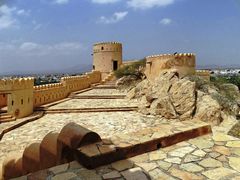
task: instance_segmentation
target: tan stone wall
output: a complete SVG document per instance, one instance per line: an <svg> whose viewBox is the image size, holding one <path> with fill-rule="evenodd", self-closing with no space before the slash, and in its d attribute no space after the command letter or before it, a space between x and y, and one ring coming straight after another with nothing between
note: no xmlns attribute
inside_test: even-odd
<svg viewBox="0 0 240 180"><path fill-rule="evenodd" d="M52 84L37 86L34 87L34 107L38 107L44 104L50 103L56 101L66 98L71 92L82 90L87 88L91 86L91 84L97 83L101 81L101 73L97 71L93 71L89 73L86 73L86 75L76 76L65 77L61 78L61 82L60 83Z"/></svg>
<svg viewBox="0 0 240 180"><path fill-rule="evenodd" d="M145 74L149 80L154 80L161 72L166 71L176 71L182 76L188 75L195 74L196 60L195 61L196 58L194 54L187 53L189 54L179 54L173 55L169 54L159 55L149 56L147 57Z"/></svg>
<svg viewBox="0 0 240 180"><path fill-rule="evenodd" d="M34 79L32 78L19 78L21 79L1 80L0 81L0 91L4 93L8 93L7 100L8 109L8 113L18 118L24 117L30 115L33 111L33 91Z"/></svg>
<svg viewBox="0 0 240 180"><path fill-rule="evenodd" d="M91 86L91 84L97 83L101 81L101 73L96 71L89 72L85 74L87 75L78 76L64 77L61 79L61 83L51 84L38 86L34 86L34 78L25 78L6 80L0 80L0 90L1 94L5 93L9 95L7 95L7 100L1 98L1 104L6 105L7 103L8 109L8 113L16 117L17 118L21 118L30 115L33 111L33 107L37 107L42 105L66 98L69 94L69 93L87 88Z"/></svg>
<svg viewBox="0 0 240 180"><path fill-rule="evenodd" d="M44 85L38 86L34 86L34 107L36 107L59 100L63 99L63 98L67 97L68 93L68 92L65 86L64 87L62 83L58 83L54 84Z"/></svg>
<svg viewBox="0 0 240 180"><path fill-rule="evenodd" d="M210 81L210 71L208 70L196 70L196 75L201 77L208 81Z"/></svg>
<svg viewBox="0 0 240 180"><path fill-rule="evenodd" d="M0 108L5 107L7 104L7 94L0 94Z"/></svg>
<svg viewBox="0 0 240 180"><path fill-rule="evenodd" d="M107 75L109 73L112 71L113 71L113 61L117 61L118 63L118 67L120 67L122 63L122 45L121 43L113 42L107 42L103 43L98 43L93 46L93 65L96 71L100 71L102 74L102 79L104 79Z"/></svg>

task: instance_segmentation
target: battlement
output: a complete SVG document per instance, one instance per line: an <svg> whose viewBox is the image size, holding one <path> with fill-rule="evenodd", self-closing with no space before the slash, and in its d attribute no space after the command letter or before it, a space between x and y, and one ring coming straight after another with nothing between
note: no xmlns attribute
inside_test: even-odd
<svg viewBox="0 0 240 180"><path fill-rule="evenodd" d="M33 88L34 82L34 78L30 77L26 78L22 78L6 79L1 79L0 82L0 90L5 91L14 90L29 89Z"/></svg>
<svg viewBox="0 0 240 180"><path fill-rule="evenodd" d="M66 83L73 81L80 81L84 79L89 78L87 75L82 75L78 76L73 76L63 77L61 78L61 82L68 82Z"/></svg>
<svg viewBox="0 0 240 180"><path fill-rule="evenodd" d="M97 42L99 43L95 43L94 46L105 45L121 45L121 46L123 45L119 42Z"/></svg>
<svg viewBox="0 0 240 180"><path fill-rule="evenodd" d="M167 71L171 70L176 71L178 72L180 76L190 75L195 74L196 58L195 54L191 53L181 53L177 54L163 54L148 56L146 58L146 69L145 73L148 78L148 79L153 80L163 71Z"/></svg>
<svg viewBox="0 0 240 180"><path fill-rule="evenodd" d="M184 57L182 58L187 57L194 57L195 59L195 54L191 53L180 53L176 54L161 54L148 56L146 57L147 59L158 58L169 58Z"/></svg>
<svg viewBox="0 0 240 180"><path fill-rule="evenodd" d="M34 86L34 90L45 90L52 89L56 88L63 87L63 84L61 83L54 83L52 84L48 84L44 85Z"/></svg>
<svg viewBox="0 0 240 180"><path fill-rule="evenodd" d="M211 74L209 70L196 70L196 74L195 75L199 76L209 81L210 81L210 76Z"/></svg>

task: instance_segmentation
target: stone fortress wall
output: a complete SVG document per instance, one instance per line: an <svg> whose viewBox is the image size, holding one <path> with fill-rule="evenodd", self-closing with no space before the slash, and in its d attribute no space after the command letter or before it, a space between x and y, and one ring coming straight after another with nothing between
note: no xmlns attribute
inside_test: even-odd
<svg viewBox="0 0 240 180"><path fill-rule="evenodd" d="M111 72L117 69L121 66L122 62L122 44L117 42L100 42L102 43L98 43L94 44L93 49L93 69L94 69L101 72L102 74L102 79L103 79Z"/></svg>
<svg viewBox="0 0 240 180"><path fill-rule="evenodd" d="M197 76L201 76L203 78L208 81L210 81L210 78L211 74L209 70L196 70L196 74Z"/></svg>
<svg viewBox="0 0 240 180"><path fill-rule="evenodd" d="M155 55L146 57L146 68L145 72L146 76L149 80L154 80L161 72L166 71L176 71L178 72L180 76L191 75L195 74L196 64L196 57L194 54L190 53L186 53L182 54L169 54Z"/></svg>
<svg viewBox="0 0 240 180"><path fill-rule="evenodd" d="M0 90L1 94L5 94L7 97L7 102L3 101L2 106L7 106L8 115L9 114L17 118L21 118L29 115L33 113L33 108L38 107L42 105L66 98L70 93L76 91L81 90L87 88L91 86L91 84L97 83L101 81L101 73L98 71L93 71L89 73L84 74L86 75L77 76L63 77L60 83L37 86L34 86L34 78L22 78L18 79L0 80Z"/></svg>
<svg viewBox="0 0 240 180"><path fill-rule="evenodd" d="M25 117L26 116L32 114L33 110L33 93L34 79L32 78L18 78L20 79L15 78L17 79L13 79L5 80L6 79L0 80L0 92L7 94L7 105L8 105L7 109L8 113L12 115L17 118Z"/></svg>
<svg viewBox="0 0 240 180"><path fill-rule="evenodd" d="M101 81L101 73L98 71L93 71L90 73L88 73L84 74L86 75L65 77L61 78L61 82L60 83L37 86L34 86L34 107L38 107L44 104L45 104L60 100L65 98L72 92L85 89L91 86L91 84L97 83Z"/></svg>

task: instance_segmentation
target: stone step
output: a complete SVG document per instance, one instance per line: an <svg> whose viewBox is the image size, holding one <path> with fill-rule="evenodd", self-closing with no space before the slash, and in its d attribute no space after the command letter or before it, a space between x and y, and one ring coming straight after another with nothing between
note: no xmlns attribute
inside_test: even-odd
<svg viewBox="0 0 240 180"><path fill-rule="evenodd" d="M178 122L160 125L153 128L144 129L140 131L128 134L124 134L114 137L109 140L85 146L78 148L75 152L78 161L88 169L93 169L103 165L106 165L116 161L129 158L149 152L176 144L180 142L195 138L199 136L205 135L211 133L211 127L209 124L199 121L190 121L186 122Z"/></svg>
<svg viewBox="0 0 240 180"><path fill-rule="evenodd" d="M135 111L139 108L138 107L133 107L135 106L131 107L122 107L106 108L86 108L70 109L38 109L36 110L43 111L47 114L51 114L66 113L79 113L96 112L118 112L122 111L121 112L131 111Z"/></svg>
<svg viewBox="0 0 240 180"><path fill-rule="evenodd" d="M79 96L70 97L73 99L124 99L125 97L125 95L110 95L112 96L106 95L101 95L103 96L99 95L77 95Z"/></svg>
<svg viewBox="0 0 240 180"><path fill-rule="evenodd" d="M3 123L14 121L16 121L16 118L11 116L12 117L0 117L0 124Z"/></svg>

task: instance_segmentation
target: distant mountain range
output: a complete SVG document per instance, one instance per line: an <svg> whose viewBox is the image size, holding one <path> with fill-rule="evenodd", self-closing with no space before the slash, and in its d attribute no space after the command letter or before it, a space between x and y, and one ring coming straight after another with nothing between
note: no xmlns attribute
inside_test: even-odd
<svg viewBox="0 0 240 180"><path fill-rule="evenodd" d="M27 70L23 70L11 72L0 72L0 76L27 76L34 75L51 74L78 74L90 71L92 70L92 65L88 64L86 65L84 65L81 64L70 67L61 69L47 70L33 70L35 71Z"/></svg>
<svg viewBox="0 0 240 180"><path fill-rule="evenodd" d="M12 76L16 75L23 76L40 75L45 74L78 74L90 71L92 70L92 65L90 64L79 64L74 66L60 69L50 70L33 70L35 71L27 70L23 70L11 72L0 72L0 76ZM240 70L240 65L199 65L198 64L197 69L220 69L239 68Z"/></svg>
<svg viewBox="0 0 240 180"><path fill-rule="evenodd" d="M235 64L230 65L217 65L211 64L213 65L197 65L197 69L231 69L229 68L234 69L232 68L236 69L240 69L240 65L236 65L238 64L234 65Z"/></svg>

